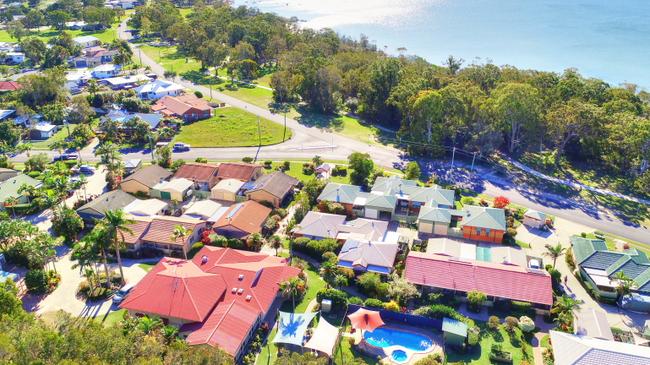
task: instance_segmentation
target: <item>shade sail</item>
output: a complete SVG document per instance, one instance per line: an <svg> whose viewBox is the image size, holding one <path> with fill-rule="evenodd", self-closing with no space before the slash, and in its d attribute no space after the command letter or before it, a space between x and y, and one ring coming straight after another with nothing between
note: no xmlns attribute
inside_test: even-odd
<svg viewBox="0 0 650 365"><path fill-rule="evenodd" d="M304 347L324 353L331 357L339 335L339 329L328 322L321 316L317 326L313 331L311 339L306 343Z"/></svg>
<svg viewBox="0 0 650 365"><path fill-rule="evenodd" d="M351 322L353 328L368 331L372 331L377 328L385 324L381 317L380 313L376 311L369 310L364 308L360 308L355 312L347 316Z"/></svg>
<svg viewBox="0 0 650 365"><path fill-rule="evenodd" d="M274 343L280 343L291 344L299 346L303 346L304 335L309 325L316 313L295 313L279 312L280 315L277 334L273 340Z"/></svg>

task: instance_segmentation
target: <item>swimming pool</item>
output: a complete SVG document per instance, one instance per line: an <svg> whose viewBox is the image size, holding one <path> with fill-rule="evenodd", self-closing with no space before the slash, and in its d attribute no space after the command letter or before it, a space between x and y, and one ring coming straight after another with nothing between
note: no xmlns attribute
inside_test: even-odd
<svg viewBox="0 0 650 365"><path fill-rule="evenodd" d="M432 341L429 337L419 334L388 327L380 327L371 332L368 331L364 333L364 339L371 345L382 348L385 348L393 346L399 346L415 352L423 352L429 350L432 346Z"/></svg>
<svg viewBox="0 0 650 365"><path fill-rule="evenodd" d="M398 363L405 363L408 359L408 355L405 351L401 350L394 350L391 354L391 356L392 360Z"/></svg>

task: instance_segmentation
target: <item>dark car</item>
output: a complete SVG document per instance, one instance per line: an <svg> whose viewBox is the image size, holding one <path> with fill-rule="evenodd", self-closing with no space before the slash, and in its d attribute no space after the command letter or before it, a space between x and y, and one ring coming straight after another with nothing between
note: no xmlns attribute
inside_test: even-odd
<svg viewBox="0 0 650 365"><path fill-rule="evenodd" d="M53 160L54 161L63 161L76 160L78 159L78 155L75 153L64 153L62 154L54 157Z"/></svg>

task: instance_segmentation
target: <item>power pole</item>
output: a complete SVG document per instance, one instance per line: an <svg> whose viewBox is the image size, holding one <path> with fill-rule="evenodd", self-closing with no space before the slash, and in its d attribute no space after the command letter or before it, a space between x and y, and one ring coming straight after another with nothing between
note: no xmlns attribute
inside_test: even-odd
<svg viewBox="0 0 650 365"><path fill-rule="evenodd" d="M451 167L453 170L455 158L455 152L456 148L454 147L453 146L452 155Z"/></svg>
<svg viewBox="0 0 650 365"><path fill-rule="evenodd" d="M258 120L258 129L259 143L260 148L262 143L261 136L261 122L259 117Z"/></svg>
<svg viewBox="0 0 650 365"><path fill-rule="evenodd" d="M284 111L284 125L283 138L283 142L285 141L286 137L287 114L287 110L285 106Z"/></svg>
<svg viewBox="0 0 650 365"><path fill-rule="evenodd" d="M474 169L474 166L477 152L475 152L474 151L473 156L471 167L471 171L475 170Z"/></svg>

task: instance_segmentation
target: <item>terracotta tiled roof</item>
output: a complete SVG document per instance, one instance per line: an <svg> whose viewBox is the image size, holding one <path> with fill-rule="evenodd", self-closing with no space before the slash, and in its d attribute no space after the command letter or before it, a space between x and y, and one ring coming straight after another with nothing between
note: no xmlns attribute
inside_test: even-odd
<svg viewBox="0 0 650 365"><path fill-rule="evenodd" d="M14 81L0 81L0 91L13 91L18 90L22 88L22 85Z"/></svg>
<svg viewBox="0 0 650 365"><path fill-rule="evenodd" d="M256 170L261 169L261 166L252 164L242 163L220 163L217 175L219 179L227 179L231 178L246 182L250 180L253 176Z"/></svg>
<svg viewBox="0 0 650 365"><path fill-rule="evenodd" d="M176 226L182 226L189 230L196 231L204 222L198 219L183 218L177 217L166 217L160 216L153 219L152 220L146 233L143 235L142 240L152 242L164 244L181 245L184 243L179 241L178 242L174 241L172 235ZM190 238L187 236L186 241Z"/></svg>
<svg viewBox="0 0 650 365"><path fill-rule="evenodd" d="M186 94L179 96L166 96L161 99L153 106L153 110L157 111L161 111L166 114L173 114L181 116L183 115L193 108L203 111L208 111L212 109L205 99L201 99L191 94Z"/></svg>
<svg viewBox="0 0 650 365"><path fill-rule="evenodd" d="M460 260L441 255L410 252L406 260L405 276L409 282L420 285L466 292L477 290L491 296L552 306L553 301L551 277L546 271L528 269L524 267L475 261Z"/></svg>
<svg viewBox="0 0 650 365"><path fill-rule="evenodd" d="M217 165L200 163L186 163L179 168L174 175L174 178L185 178L195 182L204 183L208 183L212 187L216 182L217 171L219 167Z"/></svg>
<svg viewBox="0 0 650 365"><path fill-rule="evenodd" d="M132 232L122 232L124 236L124 242L127 244L136 244L148 229L150 223L150 219L142 220L135 220L134 218L134 223L127 226Z"/></svg>
<svg viewBox="0 0 650 365"><path fill-rule="evenodd" d="M235 204L230 207L212 227L217 228L231 226L249 234L260 232L264 222L272 210L269 208L254 201L246 201L246 202Z"/></svg>

